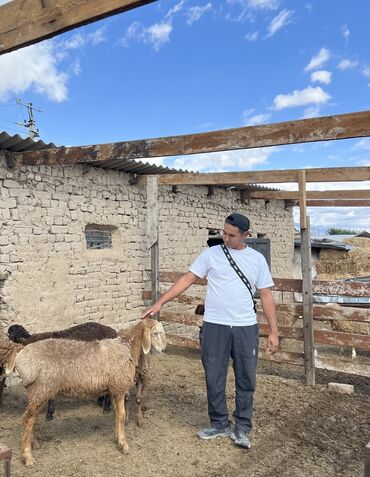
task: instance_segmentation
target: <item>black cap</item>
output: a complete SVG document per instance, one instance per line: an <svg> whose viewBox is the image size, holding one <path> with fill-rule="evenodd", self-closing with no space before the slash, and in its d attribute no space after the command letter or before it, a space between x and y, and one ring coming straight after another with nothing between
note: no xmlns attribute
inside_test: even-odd
<svg viewBox="0 0 370 477"><path fill-rule="evenodd" d="M232 213L226 218L225 223L238 227L240 230L244 231L248 231L250 228L250 223L249 219L245 216L241 214L237 213Z"/></svg>

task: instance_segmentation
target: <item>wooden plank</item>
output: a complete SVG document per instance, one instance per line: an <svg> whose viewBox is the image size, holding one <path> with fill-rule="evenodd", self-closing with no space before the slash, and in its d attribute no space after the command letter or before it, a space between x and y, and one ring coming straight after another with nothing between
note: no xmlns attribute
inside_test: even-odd
<svg viewBox="0 0 370 477"><path fill-rule="evenodd" d="M180 347L184 347L186 348L200 350L200 345L199 340L192 339L181 336L168 333L166 333L166 338L167 344Z"/></svg>
<svg viewBox="0 0 370 477"><path fill-rule="evenodd" d="M370 323L370 309L361 309L353 307L342 307L339 305L330 304L324 305L314 304L314 319L320 321L332 320L335 321L346 321L363 322ZM295 311L299 314L299 306L297 303L296 307L297 307Z"/></svg>
<svg viewBox="0 0 370 477"><path fill-rule="evenodd" d="M306 385L315 385L315 366L314 343L313 310L312 281L312 266L310 240L310 224L309 217L306 218L306 228L301 229L301 257L302 279L303 321L304 347Z"/></svg>
<svg viewBox="0 0 370 477"><path fill-rule="evenodd" d="M268 354L265 349L259 348L259 358L263 360L273 361L279 363L291 364L296 365L303 365L304 360L303 357L303 353L288 352L282 351L278 351L272 355ZM193 349L200 350L200 345L198 340L188 338L177 335L166 333L166 338L169 345L188 348Z"/></svg>
<svg viewBox="0 0 370 477"><path fill-rule="evenodd" d="M370 207L370 200L362 199L350 199L346 200L336 199L330 199L326 200L307 200L306 202L307 206L312 207Z"/></svg>
<svg viewBox="0 0 370 477"><path fill-rule="evenodd" d="M312 281L313 289L313 294L336 295L366 297L370 296L370 284L363 282L330 281ZM298 279L273 278L275 286L271 289L275 291L294 292L302 292L302 280ZM160 272L160 282L167 283L173 283L183 275L179 272ZM207 285L207 279L199 279L195 284L202 285Z"/></svg>
<svg viewBox="0 0 370 477"><path fill-rule="evenodd" d="M287 170L248 171L239 172L209 173L192 173L164 174L159 177L159 185L165 185L239 185L243 186L250 183L256 184L261 183L296 183L298 174L301 169L289 169ZM369 180L370 176L370 167L366 167L343 168L318 168L306 169L306 182L327 182L358 181ZM145 176L139 179L139 181L145 181Z"/></svg>
<svg viewBox="0 0 370 477"><path fill-rule="evenodd" d="M314 334L315 338L315 342L323 344L329 344L333 345L353 347L357 349L370 350L370 335L359 334L333 331L315 330Z"/></svg>
<svg viewBox="0 0 370 477"><path fill-rule="evenodd" d="M301 341L303 340L303 328L284 326L279 326L279 334L280 338L295 339ZM263 323L259 323L259 332L260 336L268 336L270 332L270 329L268 325Z"/></svg>
<svg viewBox="0 0 370 477"><path fill-rule="evenodd" d="M153 175L147 182L147 245L150 250L151 258L151 288L152 304L157 300L159 293L159 256L158 233L158 191L157 178ZM160 318L158 313L155 316L156 319Z"/></svg>
<svg viewBox="0 0 370 477"><path fill-rule="evenodd" d="M196 315L188 313L175 312L171 312L161 311L161 321L192 326L200 326L203 321L203 317L199 315Z"/></svg>
<svg viewBox="0 0 370 477"><path fill-rule="evenodd" d="M305 196L308 199L370 199L370 190L360 189L354 190L339 190L317 191L307 191ZM301 200L302 194L298 191L253 191L249 192L245 192L245 198L255 199L284 200Z"/></svg>
<svg viewBox="0 0 370 477"><path fill-rule="evenodd" d="M286 144L292 144L370 136L370 111L363 111L354 113L255 126L193 134L87 146L53 148L41 151L27 151L13 154L16 163L28 165L37 164L54 164L59 163L66 164L87 162L92 163L102 162L120 158L133 159L181 155L263 147ZM216 184L228 184L257 182L255 173L247 180L239 173L227 173L220 179L221 175L217 174L218 183L208 180L213 174L194 174L168 174L161 175L159 184L167 184L174 185L190 183L197 183L209 185ZM352 168L336 169L335 181L352 180L367 180L370 176L370 167L362 167L363 175L356 178L349 173ZM297 182L297 176L292 177L290 172L284 171L274 171L274 178L280 176L279 180L267 180L265 176L262 182ZM322 174L314 173L314 169L310 169L306 180L311 183L314 176L320 182L326 182L334 179L330 172ZM291 180L281 180L281 176L288 176ZM233 174L231 181L226 178ZM242 179L237 180L235 174Z"/></svg>
<svg viewBox="0 0 370 477"><path fill-rule="evenodd" d="M267 353L265 349L259 348L259 359L263 360L272 361L278 363L302 366L304 365L304 357L303 353L283 351L279 350L273 354Z"/></svg>
<svg viewBox="0 0 370 477"><path fill-rule="evenodd" d="M173 283L179 279L183 274L184 273L178 272L160 272L160 281L162 282L169 283ZM199 279L194 283L200 285L205 285L207 284L207 280L205 279Z"/></svg>
<svg viewBox="0 0 370 477"><path fill-rule="evenodd" d="M9 3L0 6L0 55L54 36L89 23L151 3L156 0L103 0L49 0L14 0Z"/></svg>
<svg viewBox="0 0 370 477"><path fill-rule="evenodd" d="M361 360L357 358L352 360L341 357L331 357L318 355L315 359L315 365L317 369L323 369L338 372L357 375L370 378L370 361L365 359Z"/></svg>
<svg viewBox="0 0 370 477"><path fill-rule="evenodd" d="M370 283L360 282L331 281L313 281L313 294L334 295L352 296L363 297L370 297Z"/></svg>
<svg viewBox="0 0 370 477"><path fill-rule="evenodd" d="M307 171L303 170L298 173L299 192L299 196L300 218L300 226L301 230L307 228L307 216L306 201L307 197L306 184L306 172Z"/></svg>

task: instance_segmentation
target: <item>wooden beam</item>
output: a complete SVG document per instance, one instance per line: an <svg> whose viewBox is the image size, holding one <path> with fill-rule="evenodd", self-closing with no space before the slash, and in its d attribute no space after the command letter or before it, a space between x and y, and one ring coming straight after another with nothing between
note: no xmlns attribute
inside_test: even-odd
<svg viewBox="0 0 370 477"><path fill-rule="evenodd" d="M300 218L300 226L301 230L307 228L307 215L306 200L307 196L306 185L306 172L305 170L301 170L298 175L299 192L299 196Z"/></svg>
<svg viewBox="0 0 370 477"><path fill-rule="evenodd" d="M330 199L328 200L307 200L306 203L308 207L370 207L370 200L362 199L350 199L346 200L336 199Z"/></svg>
<svg viewBox="0 0 370 477"><path fill-rule="evenodd" d="M86 162L91 163L103 162L119 158L133 159L192 154L264 147L279 145L332 140L370 136L370 110L368 111L309 119L215 131L205 133L166 137L88 146L52 148L39 151L32 151L13 153L17 163L28 165L37 164L54 164L59 163L66 164ZM188 174L189 180L197 177L204 184L212 186L213 182L204 182L204 177L212 174ZM352 180L366 180L366 177L350 178L350 173L343 178L339 172L335 181ZM176 185L187 182L160 182L164 184ZM177 174L170 174L168 178L176 181ZM328 180L321 175L317 175L319 182ZM240 183L233 178L231 182L221 181L225 183ZM369 177L370 168L363 167ZM243 179L240 182L257 182ZM285 179L275 182L287 182ZM272 182L265 179L261 182ZM294 182L298 179L295 175ZM279 171L284 175L284 171Z"/></svg>
<svg viewBox="0 0 370 477"><path fill-rule="evenodd" d="M366 189L356 189L354 190L338 190L316 191L307 191L306 194L307 199L370 199L370 190ZM245 194L247 198L259 199L282 200L301 200L301 193L298 191L252 191Z"/></svg>
<svg viewBox="0 0 370 477"><path fill-rule="evenodd" d="M313 307L312 278L312 265L310 239L310 224L309 217L307 217L306 227L301 230L301 258L302 280L303 322L304 346L305 369L306 385L315 385L315 366L314 343Z"/></svg>
<svg viewBox="0 0 370 477"><path fill-rule="evenodd" d="M261 183L296 183L300 169L289 169L287 170L270 170L262 171L211 173L190 173L166 174L159 176L159 185L239 185L244 186L250 183L256 184ZM353 168L319 168L305 169L306 175L306 182L328 182L359 181L370 180L370 167L355 167ZM141 176L139 182L144 181L145 177Z"/></svg>
<svg viewBox="0 0 370 477"><path fill-rule="evenodd" d="M363 297L368 297L370 294L370 284L365 282L328 281L313 281L313 293L317 294L350 296ZM273 278L275 286L271 289L275 291L294 292L302 292L302 279L287 279L277 278ZM180 272L160 272L160 282L169 283L173 283L184 274ZM202 285L207 285L207 279L198 279L195 284Z"/></svg>
<svg viewBox="0 0 370 477"><path fill-rule="evenodd" d="M0 55L38 42L89 23L153 2L153 0L37 0L15 0L0 6Z"/></svg>
<svg viewBox="0 0 370 477"><path fill-rule="evenodd" d="M370 335L359 334L343 332L329 331L319 330L315 330L314 334L315 338L315 342L325 344L344 346L353 347L357 349L370 350Z"/></svg>
<svg viewBox="0 0 370 477"><path fill-rule="evenodd" d="M151 289L152 303L156 302L159 292L159 255L158 232L158 190L157 179L155 176L151 176L147 183L147 245L150 250L151 256ZM158 313L154 318L158 319Z"/></svg>
<svg viewBox="0 0 370 477"><path fill-rule="evenodd" d="M267 354L265 349L259 348L259 355L260 359L281 363L297 365L303 365L303 353L280 351L280 350L273 354ZM169 345L188 348L198 350L200 349L200 345L198 340L192 339L177 335L166 333L166 338Z"/></svg>
<svg viewBox="0 0 370 477"><path fill-rule="evenodd" d="M315 365L317 369L322 369L345 373L349 374L353 374L365 377L370 377L370 370L369 361L365 359L353 359L342 357L338 357L326 356L318 354L315 359Z"/></svg>

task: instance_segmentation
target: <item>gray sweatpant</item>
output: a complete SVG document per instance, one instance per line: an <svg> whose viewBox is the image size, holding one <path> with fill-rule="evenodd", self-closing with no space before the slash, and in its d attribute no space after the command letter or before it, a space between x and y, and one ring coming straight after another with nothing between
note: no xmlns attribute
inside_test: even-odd
<svg viewBox="0 0 370 477"><path fill-rule="evenodd" d="M201 349L201 357L206 379L209 417L212 427L223 428L229 425L225 390L229 358L232 357L236 388L235 409L233 414L236 428L248 433L252 428L253 398L256 382L256 371L258 355L259 331L257 325L234 327L204 322L200 333Z"/></svg>

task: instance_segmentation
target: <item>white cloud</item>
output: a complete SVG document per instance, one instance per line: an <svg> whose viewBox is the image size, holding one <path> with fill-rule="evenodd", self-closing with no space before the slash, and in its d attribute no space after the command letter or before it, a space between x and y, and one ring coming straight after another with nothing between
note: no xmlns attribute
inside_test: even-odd
<svg viewBox="0 0 370 477"><path fill-rule="evenodd" d="M105 41L106 41L105 32L106 27L105 26L98 29L91 33L86 34L80 31L79 31L60 44L68 50L79 49L89 44L96 45Z"/></svg>
<svg viewBox="0 0 370 477"><path fill-rule="evenodd" d="M247 33L244 38L247 40L252 42L257 40L259 36L259 32L258 30L256 31Z"/></svg>
<svg viewBox="0 0 370 477"><path fill-rule="evenodd" d="M318 70L320 71L316 71L311 74L311 81L314 82L321 82L325 84L329 84L331 83L331 79L332 73L328 71L324 70Z"/></svg>
<svg viewBox="0 0 370 477"><path fill-rule="evenodd" d="M147 42L153 45L155 50L159 50L162 45L169 41L170 34L173 28L171 23L161 22L152 25L148 27L146 31L147 35Z"/></svg>
<svg viewBox="0 0 370 477"><path fill-rule="evenodd" d="M354 149L366 150L370 150L370 138L364 138L359 141L354 145Z"/></svg>
<svg viewBox="0 0 370 477"><path fill-rule="evenodd" d="M61 102L67 99L68 95L67 86L68 75L58 69L57 45L52 41L47 41L17 50L0 57L0 101L5 101L11 96L20 94L28 89L32 88L38 93L47 97L52 101Z"/></svg>
<svg viewBox="0 0 370 477"><path fill-rule="evenodd" d="M13 0L0 0L0 5L8 3Z"/></svg>
<svg viewBox="0 0 370 477"><path fill-rule="evenodd" d="M295 90L291 93L285 94L280 94L275 97L272 108L275 110L280 110L285 108L292 107L303 106L311 104L319 105L320 104L324 104L330 99L330 95L323 90L319 86L314 88L310 86L302 90Z"/></svg>
<svg viewBox="0 0 370 477"><path fill-rule="evenodd" d="M337 67L341 70L343 71L344 70L353 68L357 66L359 61L347 59L342 59L339 63Z"/></svg>
<svg viewBox="0 0 370 477"><path fill-rule="evenodd" d="M350 35L350 31L347 25L348 24L346 24L341 27L341 32L345 40L345 41L347 45L348 41Z"/></svg>
<svg viewBox="0 0 370 477"><path fill-rule="evenodd" d="M251 115L247 113L251 110L248 111L248 110L243 113L243 124L246 126L252 126L265 123L271 118L271 114L268 113L264 114L259 114L251 116Z"/></svg>
<svg viewBox="0 0 370 477"><path fill-rule="evenodd" d="M269 25L267 29L268 31L267 37L269 37L273 35L282 28L291 22L291 18L295 10L291 10L283 9L277 16L273 18Z"/></svg>
<svg viewBox="0 0 370 477"><path fill-rule="evenodd" d="M269 9L274 10L272 9L277 9L279 5L279 0L247 0L247 4L252 8L257 9Z"/></svg>
<svg viewBox="0 0 370 477"><path fill-rule="evenodd" d="M165 43L169 41L172 30L173 29L171 21L162 21L154 24L146 28L139 22L136 21L131 24L127 30L126 34L119 42L123 47L128 47L130 40L134 40L148 44L151 44L157 52Z"/></svg>
<svg viewBox="0 0 370 477"><path fill-rule="evenodd" d="M190 26L191 25L197 21L207 12L211 10L212 10L212 3L208 2L207 4L201 7L200 6L190 7L186 13L187 17L187 22Z"/></svg>
<svg viewBox="0 0 370 477"><path fill-rule="evenodd" d="M313 4L308 3L306 4L304 5L306 6L304 6L308 13L310 14L312 13L314 9L312 5Z"/></svg>
<svg viewBox="0 0 370 477"><path fill-rule="evenodd" d="M170 9L166 15L166 18L171 17L175 14L182 10L185 3L185 2L186 1L182 0L177 4L175 5Z"/></svg>
<svg viewBox="0 0 370 477"><path fill-rule="evenodd" d="M370 78L370 66L365 66L362 71L363 75L367 78Z"/></svg>
<svg viewBox="0 0 370 477"><path fill-rule="evenodd" d="M220 172L240 170L249 170L259 164L266 164L268 161L275 148L271 147L272 148L261 148L246 150L229 151L221 152L200 154L184 156L180 156L176 158L168 158L165 165L179 169L192 171L211 172Z"/></svg>
<svg viewBox="0 0 370 477"><path fill-rule="evenodd" d="M321 110L319 106L314 106L305 109L303 114L302 119L305 119L317 117L321 114L320 113Z"/></svg>
<svg viewBox="0 0 370 477"><path fill-rule="evenodd" d="M312 57L308 65L305 67L305 71L311 71L318 68L322 67L328 60L330 57L330 51L326 48L321 48L319 52L316 56Z"/></svg>

